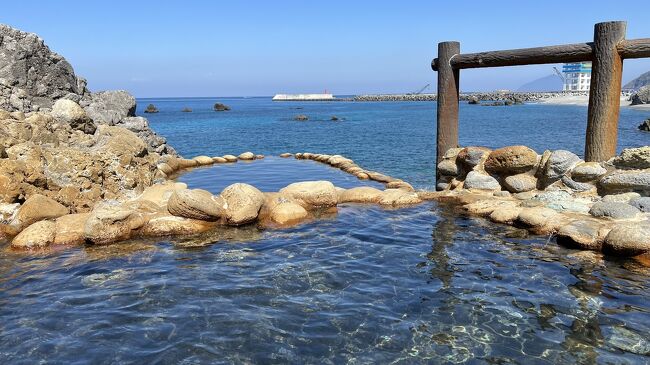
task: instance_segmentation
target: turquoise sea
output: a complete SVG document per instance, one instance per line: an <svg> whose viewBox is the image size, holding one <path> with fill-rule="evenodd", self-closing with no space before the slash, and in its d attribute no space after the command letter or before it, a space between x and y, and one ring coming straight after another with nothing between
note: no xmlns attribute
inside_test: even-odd
<svg viewBox="0 0 650 365"><path fill-rule="evenodd" d="M87 246L34 255L6 252L0 255L0 364L433 364L444 363L493 364L650 364L650 268L633 259L620 259L559 247L552 237L528 235L525 231L461 215L451 207L430 202L400 210L352 204L341 205L337 214L287 229L262 230L255 226L228 229L198 238L131 242L99 247ZM344 188L373 183L360 181L340 171L315 162L274 157L283 152L316 152L345 155L365 167L405 179L421 189L434 187L435 103L363 102L272 103L269 98L139 99L139 111L152 102L161 112L147 115L152 126L185 156L237 154L248 150L268 156L263 160L195 169L178 180L216 193L234 181L250 182L264 191L274 191L293 181L327 179ZM525 143L541 153L545 149L583 150L586 107L531 105L507 107L461 106L460 144L494 147ZM635 128L649 113L625 108L621 111L619 148L650 144L650 135ZM230 105L231 112L214 112L211 108L216 101ZM292 121L297 113L309 116L309 122ZM180 112L185 106L194 109L191 113ZM334 114L343 121L329 121Z"/></svg>

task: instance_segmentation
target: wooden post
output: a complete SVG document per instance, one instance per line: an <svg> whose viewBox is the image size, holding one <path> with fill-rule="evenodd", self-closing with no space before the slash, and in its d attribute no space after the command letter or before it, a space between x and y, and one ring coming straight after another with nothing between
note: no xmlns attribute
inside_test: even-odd
<svg viewBox="0 0 650 365"><path fill-rule="evenodd" d="M443 42L438 44L438 63L437 100L437 148L436 165L439 163L447 150L458 146L458 131L459 89L459 69L452 68L450 61L453 56L460 53L460 42ZM436 176L438 180L440 176L436 167Z"/></svg>
<svg viewBox="0 0 650 365"><path fill-rule="evenodd" d="M616 47L625 39L626 27L626 22L618 21L599 23L595 25L594 36L594 48L588 110L588 119L585 148L585 161L605 161L616 155L618 124L620 101L623 60Z"/></svg>

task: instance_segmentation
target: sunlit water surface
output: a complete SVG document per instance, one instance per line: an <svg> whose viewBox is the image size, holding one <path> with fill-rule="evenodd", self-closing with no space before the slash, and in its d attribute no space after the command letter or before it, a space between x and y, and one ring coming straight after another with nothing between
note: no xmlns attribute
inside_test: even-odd
<svg viewBox="0 0 650 365"><path fill-rule="evenodd" d="M350 204L340 206L337 214L292 228L263 231L253 225L193 238L82 247L31 254L4 251L0 256L0 364L206 363L492 363L548 364L563 363L646 363L650 361L649 269L634 260L619 260L559 247L546 237L528 236L523 231L461 216L450 207L429 203L398 210ZM344 104L304 106L305 110L290 110L291 104L271 104L288 117L270 122L274 127L198 119L195 133L189 121L164 120L166 111L192 105L191 101L155 102L161 111L151 122L185 155L234 153L249 150L269 154L298 150L346 154L362 163L424 186L432 184L428 161L435 136L430 132L433 113L426 104L352 104L347 112ZM293 181L327 179L344 188L367 184L337 170L314 162L269 157L261 161L197 169L178 178L192 186L217 192L234 181L248 181L264 191L275 191ZM402 125L378 111L373 113L392 127L367 127L362 134L353 125L356 109L372 107L385 108L390 116L403 114ZM484 122L497 127L519 110L480 107ZM311 124L296 124L289 119L293 112L316 114L308 108L323 108L322 121ZM537 149L578 146L582 137L566 136L564 142L540 139ZM493 139L478 132L470 132L492 146L510 144L506 136ZM645 136L630 129L626 145L641 144ZM334 127L323 117L330 114L350 118ZM543 106L524 106L537 118L550 118L533 111ZM580 107L566 107L566 113L582 114ZM529 136L517 135L518 142L530 144ZM628 111L628 124L632 125L635 111ZM329 128L345 128L335 137ZM245 100L230 101L230 105L245 105Z"/></svg>

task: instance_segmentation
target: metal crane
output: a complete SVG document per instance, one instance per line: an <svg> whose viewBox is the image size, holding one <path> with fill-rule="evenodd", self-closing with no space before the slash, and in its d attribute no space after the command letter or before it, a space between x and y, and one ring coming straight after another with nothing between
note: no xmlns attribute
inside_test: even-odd
<svg viewBox="0 0 650 365"><path fill-rule="evenodd" d="M554 68L553 66L554 71L558 77L562 80L563 83L565 83L565 78L562 74L558 69L558 68L554 66Z"/></svg>
<svg viewBox="0 0 650 365"><path fill-rule="evenodd" d="M407 94L409 95L418 95L420 94L425 90L430 87L430 84L426 84L426 85L417 91L412 93Z"/></svg>

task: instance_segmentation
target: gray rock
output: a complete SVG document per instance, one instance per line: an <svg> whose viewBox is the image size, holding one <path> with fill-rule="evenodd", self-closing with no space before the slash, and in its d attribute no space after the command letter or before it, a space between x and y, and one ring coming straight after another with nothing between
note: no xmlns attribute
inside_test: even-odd
<svg viewBox="0 0 650 365"><path fill-rule="evenodd" d="M551 153L544 169L544 178L554 181L559 179L567 173L582 161L579 157L570 151L562 150L556 150Z"/></svg>
<svg viewBox="0 0 650 365"><path fill-rule="evenodd" d="M617 202L628 203L633 199L640 197L640 194L639 194L635 192L628 192L630 193L626 193L607 195L603 196L602 201L607 202Z"/></svg>
<svg viewBox="0 0 650 365"><path fill-rule="evenodd" d="M603 251L608 254L627 257L634 256L650 251L650 225L637 223L624 223L616 225L607 235L603 244Z"/></svg>
<svg viewBox="0 0 650 365"><path fill-rule="evenodd" d="M438 165L438 171L443 175L452 176L456 176L458 173L458 169L456 164L454 160L448 159L443 159Z"/></svg>
<svg viewBox="0 0 650 365"><path fill-rule="evenodd" d="M66 99L59 99L53 104L51 115L56 119L70 125L73 129L80 130L87 134L94 134L96 127L92 120L88 117L83 109L74 101Z"/></svg>
<svg viewBox="0 0 650 365"><path fill-rule="evenodd" d="M650 213L650 197L639 197L632 199L629 203L630 205L638 209L643 212Z"/></svg>
<svg viewBox="0 0 650 365"><path fill-rule="evenodd" d="M598 251L602 248L602 244L603 238L601 234L602 227L600 223L595 220L578 220L563 226L559 229L556 236L558 243L565 246Z"/></svg>
<svg viewBox="0 0 650 365"><path fill-rule="evenodd" d="M527 174L519 174L515 175L507 176L504 180L504 187L510 192L515 193L519 193L534 190L537 185L537 180L534 176Z"/></svg>
<svg viewBox="0 0 650 365"><path fill-rule="evenodd" d="M469 169L471 169L478 165L491 151L489 148L481 147L466 147L459 152L457 156L457 160L462 164Z"/></svg>
<svg viewBox="0 0 650 365"><path fill-rule="evenodd" d="M615 219L628 219L636 217L640 211L635 207L631 205L625 203L613 202L601 202L594 203L589 212L592 216L599 217L609 217Z"/></svg>
<svg viewBox="0 0 650 365"><path fill-rule="evenodd" d="M563 176L561 180L564 185L574 191L580 192L593 190L597 188L592 184L584 182L579 182L575 181L569 177L567 176Z"/></svg>
<svg viewBox="0 0 650 365"><path fill-rule="evenodd" d="M538 194L531 200L544 203L549 208L559 211L568 211L586 213L591 209L591 202L586 199L573 197L570 193L562 190L558 190L554 191L545 191Z"/></svg>
<svg viewBox="0 0 650 365"><path fill-rule="evenodd" d="M642 146L644 147L632 148L628 148L623 150L620 155L613 158L612 162L617 168L624 169L641 169L650 168L650 146Z"/></svg>
<svg viewBox="0 0 650 365"><path fill-rule="evenodd" d="M82 100L82 104L87 103L84 108L89 117L93 119L93 121L106 124L113 125L117 123L124 118L135 116L136 106L136 101L134 97L126 91L121 90L115 91L104 91L91 94L89 98Z"/></svg>
<svg viewBox="0 0 650 365"><path fill-rule="evenodd" d="M574 181L581 182L587 182L595 180L603 175L608 171L602 167L600 163L596 162L584 162L579 164L573 169L571 173L571 177Z"/></svg>
<svg viewBox="0 0 650 365"><path fill-rule="evenodd" d="M436 188L437 191L441 191L446 190L449 186L449 184L448 183L440 182L441 183L437 183Z"/></svg>
<svg viewBox="0 0 650 365"><path fill-rule="evenodd" d="M465 179L463 188L468 189L494 190L500 190L501 187L497 180L491 176L483 174L479 172L475 171L470 171Z"/></svg>
<svg viewBox="0 0 650 365"><path fill-rule="evenodd" d="M633 105L650 104L650 85L647 85L642 87L631 97L631 105Z"/></svg>
<svg viewBox="0 0 650 365"><path fill-rule="evenodd" d="M77 78L71 65L61 56L51 51L41 38L34 34L25 32L0 24L0 108L11 111L18 110L27 112L52 107L55 100L62 98L71 93L81 95L86 94L85 81Z"/></svg>
<svg viewBox="0 0 650 365"><path fill-rule="evenodd" d="M644 169L646 170L626 171L618 171L605 176L599 181L598 185L602 192L606 194L630 192L636 192L645 195L650 195L650 169Z"/></svg>

